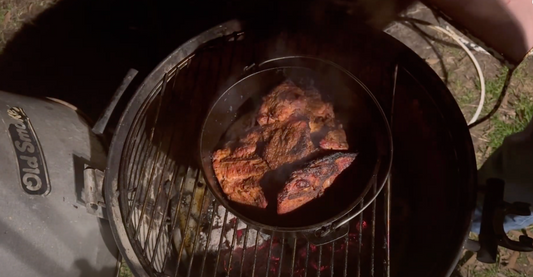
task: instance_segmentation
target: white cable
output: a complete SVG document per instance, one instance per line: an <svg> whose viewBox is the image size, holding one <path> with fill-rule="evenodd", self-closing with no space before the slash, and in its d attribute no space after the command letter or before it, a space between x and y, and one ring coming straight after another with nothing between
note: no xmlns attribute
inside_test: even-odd
<svg viewBox="0 0 533 277"><path fill-rule="evenodd" d="M485 99L485 82L483 73L477 60L470 50L469 50L456 34L451 31L446 30L438 26L433 25L429 23L425 22L426 23L422 24L432 29L443 33L447 35L453 39L467 54L472 62L473 62L479 77L481 88L481 94L479 102L475 113L471 119L469 123L470 124L474 123L479 117L484 105ZM411 21L418 24L417 19L417 21Z"/></svg>

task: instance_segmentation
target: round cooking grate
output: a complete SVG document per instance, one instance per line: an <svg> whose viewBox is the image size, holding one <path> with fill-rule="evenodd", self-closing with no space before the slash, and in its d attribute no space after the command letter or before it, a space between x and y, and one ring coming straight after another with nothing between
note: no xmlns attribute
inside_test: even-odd
<svg viewBox="0 0 533 277"><path fill-rule="evenodd" d="M106 200L110 208L113 229L118 238L121 251L132 270L141 276L314 276L326 274L332 276L389 276L388 216L391 203L386 200L388 190L374 201L380 190L376 185L360 204L360 209L370 206L347 226L347 234L339 240L317 247L302 238L285 237L283 233L267 233L252 229L218 203L207 188L199 167L198 140L202 121L215 98L242 76L249 67L274 58L296 55L314 56L340 65L362 80L375 94L389 117L395 90L402 107L409 107L409 93L418 91L420 100L412 113L395 105L395 113L415 114L415 118L403 116L394 119L395 124L402 126L408 121L413 122L413 131L420 127L443 129L449 123L440 116L431 99L416 85L411 72L401 66L400 54L406 54L410 61L419 62L413 53L399 46L393 51L384 52L367 41L391 42L391 38L383 34L364 31L313 33L286 31L263 33L259 31L242 32L236 20L209 30L178 49L147 78L129 104L122 118L112 144L106 176ZM453 182L463 184L471 183L471 146L456 141L465 139L464 129L446 130L437 137L430 130L423 139L434 138L436 144L443 146L431 157L443 169L436 184ZM460 221L460 233L446 232L442 235L460 242L470 219L462 210L450 204L449 213ZM450 192L460 206L472 200L471 186L457 186L456 190ZM430 71L425 84L434 82L449 105L449 93ZM411 233L393 232L397 246L409 244ZM440 258L444 265L453 263L457 255L428 255L432 259ZM403 200L391 202L401 207L409 206L410 195ZM448 120L463 123L457 116L457 107L452 105L456 110ZM407 225L411 219L400 215L397 222ZM425 176L435 172L429 169L419 177L424 181ZM403 172L392 179L407 180ZM423 76L428 67L423 64L414 67L422 69ZM426 141L417 141L419 149L424 149ZM408 272L408 268L398 268L391 271ZM430 117L418 122L421 113ZM405 154L410 149L405 146L399 150ZM399 87L394 90L397 77ZM427 194L443 193L437 190ZM408 91L399 88L411 87ZM435 268L440 267L429 262Z"/></svg>

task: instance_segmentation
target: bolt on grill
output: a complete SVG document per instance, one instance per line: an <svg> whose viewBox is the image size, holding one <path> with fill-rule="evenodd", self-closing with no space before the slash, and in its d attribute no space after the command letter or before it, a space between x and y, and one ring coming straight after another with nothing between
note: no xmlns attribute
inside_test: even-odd
<svg viewBox="0 0 533 277"><path fill-rule="evenodd" d="M324 245L316 246L301 238L288 237L284 234L253 229L216 202L207 188L198 164L196 153L197 139L202 121L212 100L221 89L229 85L266 49L276 49L268 55L285 56L300 50L309 55L321 55L328 53L326 58L335 62L342 60L320 46L306 47L305 37L289 38L282 34L275 40L261 41L241 32L210 41L166 73L141 106L134 120L126 141L120 165L118 187L120 192L119 203L125 230L134 251L145 271L152 276L390 276L390 248L389 241L390 219L390 178L381 194L376 184L360 204L361 213L348 224L349 231L346 236ZM340 49L348 51L355 47L353 43L346 43ZM390 95L394 101L394 84ZM395 85L397 71L396 67L393 80Z"/></svg>

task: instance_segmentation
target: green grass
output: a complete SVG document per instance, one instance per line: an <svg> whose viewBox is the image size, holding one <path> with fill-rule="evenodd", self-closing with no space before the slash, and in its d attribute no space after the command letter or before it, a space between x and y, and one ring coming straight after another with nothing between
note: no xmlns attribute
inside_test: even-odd
<svg viewBox="0 0 533 277"><path fill-rule="evenodd" d="M488 113L493 107L502 90L508 71L507 67L503 67L497 75L496 78L490 79L485 79L485 95L486 93L485 103L482 111L482 115ZM476 92L481 90L480 82L476 79L475 83L476 87ZM507 92L509 95L512 91L512 88L508 88Z"/></svg>
<svg viewBox="0 0 533 277"><path fill-rule="evenodd" d="M124 260L123 260L120 267L119 273L119 277L133 277L133 273L132 275L131 271Z"/></svg>
<svg viewBox="0 0 533 277"><path fill-rule="evenodd" d="M522 131L527 125L531 119L533 115L533 101L529 97L525 96L521 96L514 107L514 115L497 115L493 117L490 121L491 127L491 131L488 135L489 141L489 146L494 150L498 147L503 143L504 138L514 133Z"/></svg>
<svg viewBox="0 0 533 277"><path fill-rule="evenodd" d="M477 268L472 266L467 270L467 274L462 277L504 277L502 276L509 277L528 277L527 273L521 273L514 270L505 268L500 262L498 257L498 261L494 264L482 264L483 268ZM521 254L521 256L525 256L525 254Z"/></svg>
<svg viewBox="0 0 533 277"><path fill-rule="evenodd" d="M493 152L502 144L505 137L523 130L531 119L533 115L533 101L530 95L522 94L519 93L515 94L512 87L510 87L507 92L509 99L513 95L515 99L509 101L508 106L505 111L501 110L492 117L489 122L488 145L490 146ZM482 114L489 113L500 94L508 71L507 68L503 68L496 78L485 81L486 93L486 102ZM515 80L519 80L525 77L523 70L520 67L515 73L513 77ZM479 82L477 82L475 87L479 87ZM509 112L509 108L511 108L512 112Z"/></svg>

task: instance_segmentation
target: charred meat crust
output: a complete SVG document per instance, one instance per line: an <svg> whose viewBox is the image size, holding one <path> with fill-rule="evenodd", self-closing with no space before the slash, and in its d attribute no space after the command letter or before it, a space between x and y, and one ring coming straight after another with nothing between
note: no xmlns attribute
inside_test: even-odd
<svg viewBox="0 0 533 277"><path fill-rule="evenodd" d="M310 163L302 169L293 172L281 193L278 194L278 214L284 214L294 210L314 199L321 196L328 187L330 187L338 175L351 165L357 154L347 153L336 153L314 161Z"/></svg>

